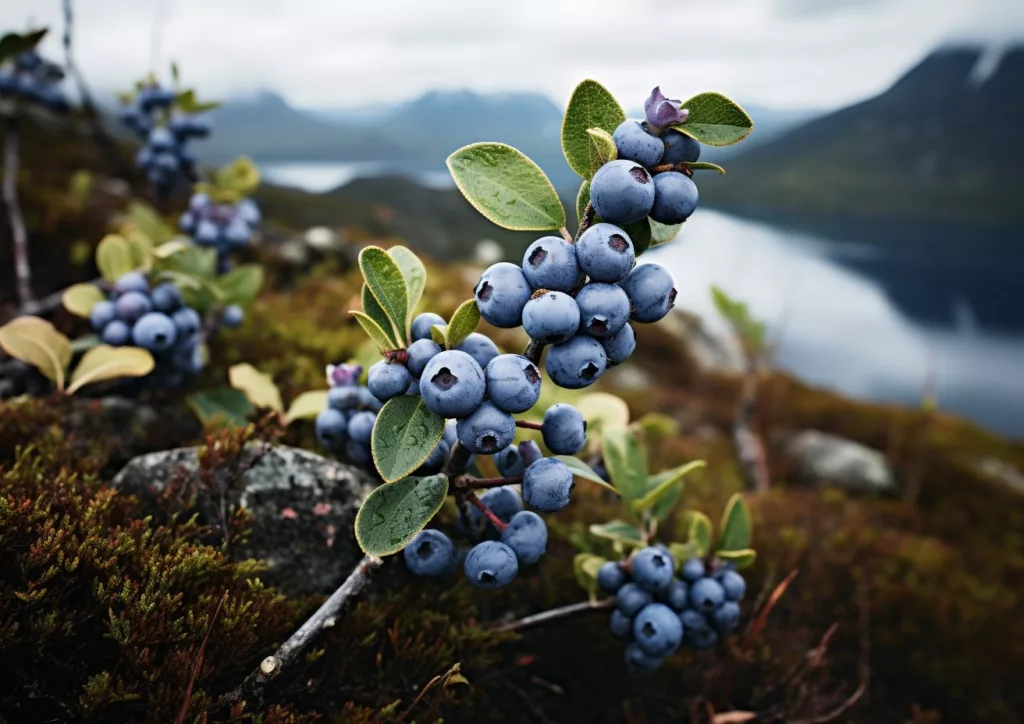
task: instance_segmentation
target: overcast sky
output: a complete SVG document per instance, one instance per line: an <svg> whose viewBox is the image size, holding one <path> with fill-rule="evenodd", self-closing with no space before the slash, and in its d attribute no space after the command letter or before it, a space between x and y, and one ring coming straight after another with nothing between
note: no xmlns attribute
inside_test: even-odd
<svg viewBox="0 0 1024 724"><path fill-rule="evenodd" d="M267 88L277 91L297 106L346 107L410 97L429 89L526 90L543 92L561 105L577 81L590 76L607 85L627 107L636 108L655 84L676 98L704 90L719 90L748 103L781 107L829 108L879 92L932 47L952 39L981 39L1002 44L1024 38L1024 0L612 0L229 0L76 0L76 55L90 82L99 92L124 88L151 69L154 55L165 77L170 59L179 61L186 84L197 86L203 97L223 97ZM0 28L24 29L30 21L61 30L61 0L0 0ZM46 41L45 50L60 57L59 31Z"/></svg>

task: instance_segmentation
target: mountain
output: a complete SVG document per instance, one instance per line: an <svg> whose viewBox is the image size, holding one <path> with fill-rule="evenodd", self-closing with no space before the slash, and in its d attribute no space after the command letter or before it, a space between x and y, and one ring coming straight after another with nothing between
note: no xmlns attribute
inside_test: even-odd
<svg viewBox="0 0 1024 724"><path fill-rule="evenodd" d="M986 56L981 47L946 47L933 52L879 96L813 120L787 132L769 143L750 148L729 161L727 179L706 178L701 187L703 201L756 216L767 213L813 217L846 217L867 220L959 222L997 226L1024 226L1024 206L1018 202L1024 187L1024 139L1020 132L1024 119L1024 46L1006 51L990 74L978 76Z"/></svg>

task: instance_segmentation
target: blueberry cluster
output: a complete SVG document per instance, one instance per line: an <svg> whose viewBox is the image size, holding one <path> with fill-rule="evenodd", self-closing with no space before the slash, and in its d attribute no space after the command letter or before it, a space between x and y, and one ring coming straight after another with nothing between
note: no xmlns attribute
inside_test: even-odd
<svg viewBox="0 0 1024 724"><path fill-rule="evenodd" d="M638 676L654 672L683 643L694 649L707 649L732 632L738 625L740 614L739 602L745 594L746 584L742 576L727 564L710 573L703 560L695 558L686 562L677 578L675 560L667 550L658 545L638 550L626 563L607 562L599 569L597 581L601 590L616 596L616 606L611 615L610 628L613 635L628 643L624 659L631 673Z"/></svg>
<svg viewBox="0 0 1024 724"><path fill-rule="evenodd" d="M215 203L207 193L196 193L191 197L188 210L179 218L179 228L190 236L198 246L217 248L220 273L225 273L229 269L228 256L231 250L246 246L251 240L255 230L261 220L261 213L255 201L247 198L233 204Z"/></svg>
<svg viewBox="0 0 1024 724"><path fill-rule="evenodd" d="M326 373L330 389L328 393L328 406L317 415L315 423L316 436L321 446L337 455L344 452L352 462L363 467L372 466L371 442L372 432L376 417L383 404L367 387L358 384L363 370L358 364L328 365Z"/></svg>
<svg viewBox="0 0 1024 724"><path fill-rule="evenodd" d="M511 328L522 325L533 340L549 346L545 369L556 385L576 390L593 384L607 368L623 363L635 350L635 336L629 320L645 323L661 320L673 306L677 294L669 271L656 264L635 265L634 245L626 231L610 223L598 223L585 230L574 244L556 235L540 238L527 247L521 267L507 262L496 263L483 273L474 292L481 316L496 327Z"/></svg>
<svg viewBox="0 0 1024 724"><path fill-rule="evenodd" d="M105 344L117 347L134 346L149 350L153 355L156 363L151 380L167 387L177 387L184 383L185 376L198 374L204 366L202 349L203 321L196 310L186 305L180 291L174 284L167 282L151 287L148 278L142 272L128 272L115 282L108 299L95 303L90 312L90 322ZM221 311L217 320L219 325L231 328L240 326L244 319L244 312L239 306L228 306Z"/></svg>
<svg viewBox="0 0 1024 724"><path fill-rule="evenodd" d="M120 114L121 121L139 137L143 144L136 156L136 164L146 171L148 179L160 196L169 194L180 174L192 180L196 175L196 159L186 146L189 140L209 137L211 126L209 121L197 115L181 113L173 108L178 95L173 90L164 88L156 83L147 83L141 87L133 100Z"/></svg>
<svg viewBox="0 0 1024 724"><path fill-rule="evenodd" d="M0 70L0 98L13 98L36 104L55 112L64 112L68 110L69 104L59 85L65 74L60 66L44 59L35 49L22 52L15 57L12 70Z"/></svg>

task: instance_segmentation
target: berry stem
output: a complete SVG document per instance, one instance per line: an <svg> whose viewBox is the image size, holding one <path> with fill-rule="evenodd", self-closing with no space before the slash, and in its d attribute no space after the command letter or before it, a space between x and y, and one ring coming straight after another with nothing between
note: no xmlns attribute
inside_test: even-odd
<svg viewBox="0 0 1024 724"><path fill-rule="evenodd" d="M3 165L2 196L11 231L19 303L24 306L34 301L31 286L31 271L29 260L28 238L17 191L17 181L19 161L19 135L18 120L15 115L4 116Z"/></svg>
<svg viewBox="0 0 1024 724"><path fill-rule="evenodd" d="M535 365L539 365L545 344L535 339L532 339L524 351L523 355Z"/></svg>
<svg viewBox="0 0 1024 724"><path fill-rule="evenodd" d="M457 440L455 445L451 450L448 459L442 472L447 476L450 481L458 477L466 467L471 455L470 451Z"/></svg>
<svg viewBox="0 0 1024 724"><path fill-rule="evenodd" d="M542 424L523 420L516 420L515 423L516 426L523 429L540 430L542 429Z"/></svg>
<svg viewBox="0 0 1024 724"><path fill-rule="evenodd" d="M567 228L564 226L559 229L559 230L564 239L569 243L572 244L574 240L572 236L569 232Z"/></svg>
<svg viewBox="0 0 1024 724"><path fill-rule="evenodd" d="M484 478L477 478L470 476L464 476L457 481L458 485L468 488L482 489L498 487L511 484L518 484L522 482L522 476L508 477Z"/></svg>
<svg viewBox="0 0 1024 724"><path fill-rule="evenodd" d="M692 178L693 172L688 162L681 162L677 164L662 164L648 169L651 175L672 171L680 172Z"/></svg>
<svg viewBox="0 0 1024 724"><path fill-rule="evenodd" d="M499 532L503 532L508 525L504 522L493 513L490 508L479 499L473 492L466 493L466 500L482 512L485 517L492 523Z"/></svg>
<svg viewBox="0 0 1024 724"><path fill-rule="evenodd" d="M492 630L499 632L514 631L581 613L606 610L615 606L616 601L615 597L611 597L596 601L587 601L553 609L495 626Z"/></svg>
<svg viewBox="0 0 1024 724"><path fill-rule="evenodd" d="M571 240L570 243L579 239L582 234L592 225L596 215L595 209L592 204L588 202L578 229L574 239Z"/></svg>

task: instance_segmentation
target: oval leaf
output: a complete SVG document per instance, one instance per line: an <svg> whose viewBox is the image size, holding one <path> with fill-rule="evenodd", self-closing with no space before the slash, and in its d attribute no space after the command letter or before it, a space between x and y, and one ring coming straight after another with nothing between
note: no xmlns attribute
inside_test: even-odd
<svg viewBox="0 0 1024 724"><path fill-rule="evenodd" d="M705 144L712 146L728 146L743 140L753 130L753 122L749 115L736 103L724 95L714 92L706 92L693 97L684 102L680 107L690 111L686 122L672 127Z"/></svg>
<svg viewBox="0 0 1024 724"><path fill-rule="evenodd" d="M610 133L600 128L592 128L587 130L587 134L592 147L593 152L599 160L601 165L617 159L617 149L614 141Z"/></svg>
<svg viewBox="0 0 1024 724"><path fill-rule="evenodd" d="M293 401L288 410L285 417L285 425L289 424L294 421L300 419L313 419L327 406L328 390L314 390L302 393L297 397Z"/></svg>
<svg viewBox="0 0 1024 724"><path fill-rule="evenodd" d="M108 281L115 281L122 276L136 268L133 262L133 254L130 244L124 237L114 234L109 234L102 239L96 250L96 263L102 277Z"/></svg>
<svg viewBox="0 0 1024 724"><path fill-rule="evenodd" d="M702 557L698 548L692 541L685 543L672 543L668 545L669 550L677 564L677 567L681 569L684 563L693 558L697 558Z"/></svg>
<svg viewBox="0 0 1024 724"><path fill-rule="evenodd" d="M174 237L174 231L165 221L156 209L142 201L134 200L129 204L128 221L133 226L147 238L150 248L154 245L161 245Z"/></svg>
<svg viewBox="0 0 1024 724"><path fill-rule="evenodd" d="M581 460L572 456L563 455L553 456L560 460L568 466L573 473L574 477L594 483L618 495L618 491L610 484L599 476L591 467Z"/></svg>
<svg viewBox="0 0 1024 724"><path fill-rule="evenodd" d="M389 318L387 314L370 291L367 285L363 284L361 291L361 300L364 314L374 321L381 331L392 343L387 349L397 349L401 347L397 340Z"/></svg>
<svg viewBox="0 0 1024 724"><path fill-rule="evenodd" d="M586 207L590 202L590 181L585 179L579 188L576 200L577 226L582 224L585 214Z"/></svg>
<svg viewBox="0 0 1024 724"><path fill-rule="evenodd" d="M364 330L369 336L374 345L381 354L395 349L396 345L374 320L362 312L356 311L351 311L350 314L354 316Z"/></svg>
<svg viewBox="0 0 1024 724"><path fill-rule="evenodd" d="M367 554L378 556L390 555L402 550L436 514L443 504L448 491L448 481L446 476L440 474L427 477L408 477L393 483L380 486L370 493L359 510L355 522L355 535L360 548Z"/></svg>
<svg viewBox="0 0 1024 724"><path fill-rule="evenodd" d="M575 405L586 422L588 433L618 428L628 427L630 414L628 406L620 397L607 393L598 392L583 394Z"/></svg>
<svg viewBox="0 0 1024 724"><path fill-rule="evenodd" d="M633 507L635 511L642 512L653 508L660 502L664 501L668 495L675 503L681 494L685 476L694 470L705 467L706 463L702 460L698 460L651 477L648 481L648 492L643 498L634 502ZM664 514L672 511L670 507ZM661 515L656 517L660 519L665 515Z"/></svg>
<svg viewBox="0 0 1024 724"><path fill-rule="evenodd" d="M407 338L408 296L407 287L401 269L392 257L379 247L369 246L361 251L358 259L360 268L370 291L389 320L394 332L395 339L402 347Z"/></svg>
<svg viewBox="0 0 1024 724"><path fill-rule="evenodd" d="M133 268L145 271L149 271L153 267L154 255L153 256L154 246L151 240L146 235L135 229L132 229L124 235L132 255L132 260Z"/></svg>
<svg viewBox="0 0 1024 724"><path fill-rule="evenodd" d="M445 419L427 409L421 397L404 395L389 400L377 415L372 434L371 447L374 464L382 478L389 483L402 479L418 468L428 457L441 438L444 429Z"/></svg>
<svg viewBox="0 0 1024 724"><path fill-rule="evenodd" d="M260 372L250 364L243 363L229 367L229 379L231 386L244 392L251 403L257 407L267 408L280 412L284 411L280 391L270 375Z"/></svg>
<svg viewBox="0 0 1024 724"><path fill-rule="evenodd" d="M447 325L432 325L430 329L431 339L443 349L446 349L447 339Z"/></svg>
<svg viewBox="0 0 1024 724"><path fill-rule="evenodd" d="M15 319L0 328L0 345L6 353L35 367L45 376L54 382L58 390L64 390L65 372L72 356L71 344L68 338L55 329L51 323L38 317L24 316Z"/></svg>
<svg viewBox="0 0 1024 724"><path fill-rule="evenodd" d="M446 163L457 186L465 198L483 215L498 226L513 230L557 230L566 224L565 211L555 189L543 171L529 158L513 147L498 143L478 143L461 148L447 158Z"/></svg>
<svg viewBox="0 0 1024 724"><path fill-rule="evenodd" d="M689 511L687 515L689 522L688 544L694 547L696 553L696 557L703 557L710 551L712 539L712 527L710 519L704 514L697 511Z"/></svg>
<svg viewBox="0 0 1024 724"><path fill-rule="evenodd" d="M627 548L641 548L646 546L642 530L636 526L620 520L614 520L607 523L590 525L589 532L595 536L615 541Z"/></svg>
<svg viewBox="0 0 1024 724"><path fill-rule="evenodd" d="M725 169L717 164L706 162L691 162L686 165L691 170L711 170L715 171L721 175L725 175L726 173Z"/></svg>
<svg viewBox="0 0 1024 724"><path fill-rule="evenodd" d="M573 566L574 573L577 581L592 600L596 599L598 592L597 576L599 568L607 561L603 557L588 553L579 553L574 557Z"/></svg>
<svg viewBox="0 0 1024 724"><path fill-rule="evenodd" d="M567 161L574 171L588 181L603 163L593 145L588 130L596 128L612 134L620 123L626 120L625 112L609 91L596 81L588 79L581 82L574 90L568 104L561 129L561 137L563 152Z"/></svg>
<svg viewBox="0 0 1024 724"><path fill-rule="evenodd" d="M247 423L247 418L255 409L243 391L228 387L223 387L190 395L187 399L189 405L206 428L233 427L244 427Z"/></svg>
<svg viewBox="0 0 1024 724"><path fill-rule="evenodd" d="M409 338L409 332L414 311L421 300L426 283L427 274L426 269L421 260L410 250L403 246L391 247L388 253L394 260L400 269L406 285L408 313L406 323L406 339Z"/></svg>
<svg viewBox="0 0 1024 724"><path fill-rule="evenodd" d="M715 554L721 559L731 563L739 570L752 566L756 559L756 551L752 549L739 550L719 551Z"/></svg>
<svg viewBox="0 0 1024 724"><path fill-rule="evenodd" d="M220 290L224 304L248 305L256 299L263 284L264 274L262 266L255 264L248 264L239 266L218 278L216 285Z"/></svg>
<svg viewBox="0 0 1024 724"><path fill-rule="evenodd" d="M648 219L650 238L649 246L653 248L669 242L675 239L681 231L683 224L678 224L668 225L657 222L652 219Z"/></svg>
<svg viewBox="0 0 1024 724"><path fill-rule="evenodd" d="M605 466L614 485L627 505L643 497L647 491L647 468L645 452L636 435L626 429L614 428L605 431L602 437L602 454Z"/></svg>
<svg viewBox="0 0 1024 724"><path fill-rule="evenodd" d="M176 238L159 245L153 251L153 256L158 259L166 259L188 248L189 244L184 239Z"/></svg>
<svg viewBox="0 0 1024 724"><path fill-rule="evenodd" d="M150 373L156 364L151 353L147 350L135 347L121 347L117 348L106 345L100 345L89 350L84 354L73 373L67 394L72 394L85 385L107 380L131 377L142 377Z"/></svg>
<svg viewBox="0 0 1024 724"><path fill-rule="evenodd" d="M239 199L253 193L260 184L260 174L258 166L248 157L240 157L218 169L215 175L215 183L219 190L234 193Z"/></svg>
<svg viewBox="0 0 1024 724"><path fill-rule="evenodd" d="M718 547L718 551L733 551L749 549L752 537L752 520L748 507L740 494L736 493L729 499L721 521Z"/></svg>
<svg viewBox="0 0 1024 724"><path fill-rule="evenodd" d="M69 312L83 318L89 318L92 309L95 304L106 299L106 294L95 285L82 283L73 285L66 290L62 296L62 303Z"/></svg>
<svg viewBox="0 0 1024 724"><path fill-rule="evenodd" d="M475 299L469 299L464 302L455 310L447 326L445 344L445 349L454 349L476 330L481 318Z"/></svg>

